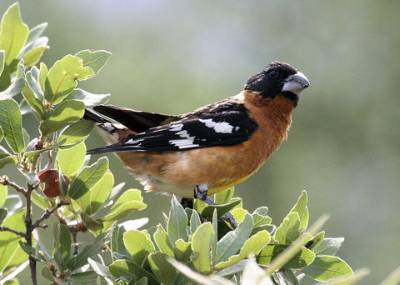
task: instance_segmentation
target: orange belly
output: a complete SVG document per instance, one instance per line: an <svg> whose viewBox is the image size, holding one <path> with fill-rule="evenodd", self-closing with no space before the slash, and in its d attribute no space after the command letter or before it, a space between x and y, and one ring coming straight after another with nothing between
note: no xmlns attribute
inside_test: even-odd
<svg viewBox="0 0 400 285"><path fill-rule="evenodd" d="M221 146L180 151L174 151L161 153L141 152L130 152L118 153L118 155L130 169L135 176L142 180L147 190L171 192L185 197L193 195L193 189L195 185L204 184L208 185L211 193L218 192L243 181L253 174L279 146L286 137L291 121L291 114L293 107L286 99L278 98L268 102L261 101L261 103L253 102L247 106L259 126L249 140L242 144L230 146Z"/></svg>

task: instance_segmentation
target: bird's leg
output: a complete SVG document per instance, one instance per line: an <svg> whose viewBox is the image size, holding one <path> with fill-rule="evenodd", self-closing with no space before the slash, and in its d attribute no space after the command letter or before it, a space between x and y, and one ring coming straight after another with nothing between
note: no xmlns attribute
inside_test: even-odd
<svg viewBox="0 0 400 285"><path fill-rule="evenodd" d="M209 205L215 205L215 203L213 199L208 196L208 186L205 184L198 184L200 185L196 185L195 188L194 194L195 198L203 201ZM227 212L229 213L224 214L222 218L228 222L233 228L236 228L237 227L237 223L231 213Z"/></svg>

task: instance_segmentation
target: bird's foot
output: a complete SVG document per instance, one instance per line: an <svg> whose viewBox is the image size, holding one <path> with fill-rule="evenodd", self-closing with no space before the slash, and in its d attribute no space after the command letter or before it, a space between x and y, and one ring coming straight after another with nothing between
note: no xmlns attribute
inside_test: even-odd
<svg viewBox="0 0 400 285"><path fill-rule="evenodd" d="M208 186L204 184L199 184L201 185L196 185L194 193L195 198L203 201L209 205L215 205L215 203L213 199L208 196ZM230 224L233 229L235 229L238 225L232 214L228 212L222 216L222 219L226 221Z"/></svg>

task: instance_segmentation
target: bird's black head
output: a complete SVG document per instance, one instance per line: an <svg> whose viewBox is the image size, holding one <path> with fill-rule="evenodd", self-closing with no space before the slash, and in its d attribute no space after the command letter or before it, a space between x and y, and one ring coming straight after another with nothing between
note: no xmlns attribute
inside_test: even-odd
<svg viewBox="0 0 400 285"><path fill-rule="evenodd" d="M297 102L299 93L310 85L310 82L304 74L298 71L293 67L286 63L274 62L266 67L263 71L249 78L245 85L244 90L254 91L266 98L273 98L279 95L282 95Z"/></svg>

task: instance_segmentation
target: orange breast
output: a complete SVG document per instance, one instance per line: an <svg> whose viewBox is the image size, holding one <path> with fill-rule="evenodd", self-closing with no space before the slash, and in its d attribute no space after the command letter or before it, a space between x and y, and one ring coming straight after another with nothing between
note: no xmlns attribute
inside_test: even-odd
<svg viewBox="0 0 400 285"><path fill-rule="evenodd" d="M239 145L214 147L164 153L119 153L120 158L129 166L135 175L148 175L162 182L181 187L192 187L199 184L207 184L212 192L216 192L234 184L240 183L256 171L279 146L287 136L287 132L290 126L293 104L281 96L269 101L265 101L253 95L244 94L245 103L259 127L247 142Z"/></svg>

